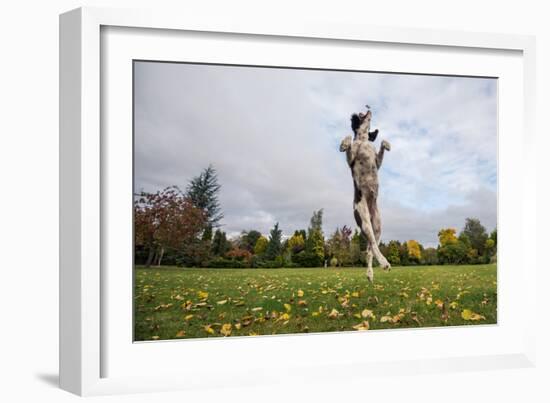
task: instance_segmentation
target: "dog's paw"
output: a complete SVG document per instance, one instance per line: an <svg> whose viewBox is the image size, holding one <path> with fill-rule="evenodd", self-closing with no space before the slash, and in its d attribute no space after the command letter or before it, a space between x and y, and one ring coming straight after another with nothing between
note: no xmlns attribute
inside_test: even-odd
<svg viewBox="0 0 550 403"><path fill-rule="evenodd" d="M351 136L346 136L342 141L340 145L340 152L344 152L348 150L351 146L352 142Z"/></svg>

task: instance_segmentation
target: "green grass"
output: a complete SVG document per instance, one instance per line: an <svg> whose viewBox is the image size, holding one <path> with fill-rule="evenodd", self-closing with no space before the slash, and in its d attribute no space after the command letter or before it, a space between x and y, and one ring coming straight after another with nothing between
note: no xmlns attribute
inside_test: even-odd
<svg viewBox="0 0 550 403"><path fill-rule="evenodd" d="M375 268L375 283L368 283L365 268L233 269L195 269L168 267L149 268L137 267L135 273L135 340L217 337L222 336L222 326L230 330L230 336L278 334L338 331L357 331L352 327L367 321L370 330L383 329L483 324L495 324L497 320L496 264L469 266L433 266L395 267L389 273Z"/></svg>

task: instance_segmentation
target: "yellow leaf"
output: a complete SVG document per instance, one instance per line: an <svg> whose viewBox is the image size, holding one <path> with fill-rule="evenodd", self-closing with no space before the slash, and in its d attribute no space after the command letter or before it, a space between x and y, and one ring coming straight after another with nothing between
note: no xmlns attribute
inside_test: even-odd
<svg viewBox="0 0 550 403"><path fill-rule="evenodd" d="M236 329L239 330L240 330L242 326L241 323L236 323L235 326Z"/></svg>
<svg viewBox="0 0 550 403"><path fill-rule="evenodd" d="M352 327L356 330L363 331L369 330L369 322L367 321L363 321L363 322Z"/></svg>
<svg viewBox="0 0 550 403"><path fill-rule="evenodd" d="M290 315L288 313L285 313L281 314L278 320L285 321L289 320L290 319Z"/></svg>
<svg viewBox="0 0 550 403"><path fill-rule="evenodd" d="M262 310L264 308L260 307L256 307L254 308L253 308L250 310L254 312Z"/></svg>
<svg viewBox="0 0 550 403"><path fill-rule="evenodd" d="M223 324L220 330L220 334L221 334L224 336L230 336L231 334L232 329L232 325L229 323L225 323L227 324Z"/></svg>
<svg viewBox="0 0 550 403"><path fill-rule="evenodd" d="M392 321L392 317L390 316L385 315L380 318L380 322L382 323L389 322L387 321L391 322Z"/></svg>
<svg viewBox="0 0 550 403"><path fill-rule="evenodd" d="M304 291L300 289L297 291L297 296L299 297L303 297L304 295Z"/></svg>
<svg viewBox="0 0 550 403"><path fill-rule="evenodd" d="M438 298L435 302L436 306L440 309L444 308L443 307L443 301L439 299Z"/></svg>
<svg viewBox="0 0 550 403"><path fill-rule="evenodd" d="M212 329L211 325L206 325L205 327L204 325L204 329L207 333L211 334L214 334L214 330Z"/></svg>
<svg viewBox="0 0 550 403"><path fill-rule="evenodd" d="M331 309L333 310L329 313L328 317L332 319L334 319L338 317L339 316L339 312L335 309Z"/></svg>
<svg viewBox="0 0 550 403"><path fill-rule="evenodd" d="M188 321L194 317L194 315L192 314L188 314L190 315L186 315L184 319L187 321Z"/></svg>
<svg viewBox="0 0 550 403"><path fill-rule="evenodd" d="M458 306L458 302L456 301L454 301L449 304L449 305L451 309L456 309Z"/></svg>
<svg viewBox="0 0 550 403"><path fill-rule="evenodd" d="M204 299L208 298L208 292L202 291L198 291L197 294L199 299Z"/></svg>
<svg viewBox="0 0 550 403"><path fill-rule="evenodd" d="M218 305L222 305L227 303L227 300L222 300L217 302Z"/></svg>
<svg viewBox="0 0 550 403"><path fill-rule="evenodd" d="M352 292L351 296L357 298L359 297L359 292L355 291L356 292Z"/></svg>
<svg viewBox="0 0 550 403"><path fill-rule="evenodd" d="M155 335L151 337L151 339L156 340L158 340L160 337L157 335Z"/></svg>
<svg viewBox="0 0 550 403"><path fill-rule="evenodd" d="M180 330L176 335L176 337L184 337L186 333L185 332L184 330Z"/></svg>
<svg viewBox="0 0 550 403"><path fill-rule="evenodd" d="M466 309L462 311L461 316L464 320L477 321L481 320L485 320L486 318L482 315L475 313L468 309Z"/></svg>
<svg viewBox="0 0 550 403"><path fill-rule="evenodd" d="M464 309L461 314L461 317L465 320L470 320L472 315L472 311L468 309Z"/></svg>
<svg viewBox="0 0 550 403"><path fill-rule="evenodd" d="M250 332L249 335L250 336L258 336L258 333L254 332Z"/></svg>
<svg viewBox="0 0 550 403"><path fill-rule="evenodd" d="M299 306L306 306L307 304L308 303L304 300L299 300L298 303Z"/></svg>
<svg viewBox="0 0 550 403"><path fill-rule="evenodd" d="M288 313L289 312L293 309L292 308L291 305L287 303L285 303L284 306Z"/></svg>
<svg viewBox="0 0 550 403"><path fill-rule="evenodd" d="M372 311L368 309L364 309L361 313L361 316L366 319L375 317Z"/></svg>
<svg viewBox="0 0 550 403"><path fill-rule="evenodd" d="M318 312L313 312L312 315L312 317L316 317L320 315L320 313Z"/></svg>

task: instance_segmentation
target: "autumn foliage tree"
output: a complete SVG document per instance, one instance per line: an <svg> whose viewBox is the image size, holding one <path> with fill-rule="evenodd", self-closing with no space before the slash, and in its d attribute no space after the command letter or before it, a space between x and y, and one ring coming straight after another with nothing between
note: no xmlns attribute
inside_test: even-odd
<svg viewBox="0 0 550 403"><path fill-rule="evenodd" d="M410 240L406 242L409 260L415 263L419 263L421 259L421 248L419 243L415 240Z"/></svg>
<svg viewBox="0 0 550 403"><path fill-rule="evenodd" d="M169 187L155 193L142 192L134 202L134 217L135 239L136 245L141 245L148 250L148 257L145 266L150 266L155 258L160 265L164 252L168 249L184 252L185 245L191 245L201 238L205 228L206 218L203 210L198 208L187 198L183 196L177 187Z"/></svg>

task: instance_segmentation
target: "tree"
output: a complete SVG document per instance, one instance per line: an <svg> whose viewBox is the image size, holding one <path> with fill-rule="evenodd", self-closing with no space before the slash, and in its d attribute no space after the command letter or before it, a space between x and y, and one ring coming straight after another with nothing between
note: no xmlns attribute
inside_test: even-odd
<svg viewBox="0 0 550 403"><path fill-rule="evenodd" d="M419 263L421 260L421 245L415 240L410 240L406 242L408 253L409 261L414 261L412 262Z"/></svg>
<svg viewBox="0 0 550 403"><path fill-rule="evenodd" d="M437 250L436 249L432 247L427 247L429 248L425 248L422 254L422 263L428 265L436 265L439 263L438 258Z"/></svg>
<svg viewBox="0 0 550 403"><path fill-rule="evenodd" d="M282 230L279 229L279 225L277 222L272 230L271 228L269 240L267 246L265 250L265 257L269 260L274 260L276 257L281 255L282 249Z"/></svg>
<svg viewBox="0 0 550 403"><path fill-rule="evenodd" d="M491 232L490 237L494 242L494 245L496 248L497 244L497 228L496 228Z"/></svg>
<svg viewBox="0 0 550 403"><path fill-rule="evenodd" d="M456 236L456 229L452 228L447 228L439 231L438 235L439 241L438 250L437 248L438 259L440 263L448 264L453 263L456 259L456 250L455 246L458 242L458 238Z"/></svg>
<svg viewBox="0 0 550 403"><path fill-rule="evenodd" d="M198 208L175 187L169 187L155 193L142 192L134 203L134 223L136 244L141 244L150 251L145 266L150 266L156 255L159 266L166 249L170 249L181 252L186 246L200 241L200 235L205 231L206 219L204 211Z"/></svg>
<svg viewBox="0 0 550 403"><path fill-rule="evenodd" d="M260 236L257 241L254 247L254 254L258 256L259 256L263 255L267 247L268 243L269 242L267 238L263 236Z"/></svg>
<svg viewBox="0 0 550 403"><path fill-rule="evenodd" d="M217 229L215 233L212 241L212 245L211 249L214 256L223 256L229 251L231 247L227 239L225 232L221 231L222 230Z"/></svg>
<svg viewBox="0 0 550 403"><path fill-rule="evenodd" d="M439 240L439 244L440 246L444 246L452 244L458 242L458 238L456 236L456 229L452 228L447 228L439 231L438 236Z"/></svg>
<svg viewBox="0 0 550 403"><path fill-rule="evenodd" d="M465 235L469 240L472 248L477 251L477 256L483 256L485 252L485 245L488 238L487 232L485 228L478 219L474 218L467 218L463 229L461 233Z"/></svg>
<svg viewBox="0 0 550 403"><path fill-rule="evenodd" d="M248 250L249 252L253 252L254 251L254 247L257 241L261 236L261 232L254 230L247 231L249 232L243 231L241 234L239 244L240 244L240 248Z"/></svg>
<svg viewBox="0 0 550 403"><path fill-rule="evenodd" d="M350 261L352 265L357 265L361 264L361 252L359 240L359 236L355 237L355 234L350 243Z"/></svg>
<svg viewBox="0 0 550 403"><path fill-rule="evenodd" d="M438 234L439 238L439 245L437 251L438 259L439 263L446 264L463 264L468 263L474 259L477 252L471 246L469 237L465 234L461 233L459 238L456 237L456 230L453 228L441 229Z"/></svg>
<svg viewBox="0 0 550 403"><path fill-rule="evenodd" d="M400 242L395 240L391 240L388 244L388 251L386 257L389 262L393 265L400 265L401 263L401 256L400 251L401 247Z"/></svg>
<svg viewBox="0 0 550 403"><path fill-rule="evenodd" d="M351 241L351 230L345 225L342 229L336 228L335 232L327 242L328 250L327 256L332 256L331 263L332 266L342 266L350 263L351 257L350 251ZM332 259L336 259L337 260L333 263Z"/></svg>
<svg viewBox="0 0 550 403"><path fill-rule="evenodd" d="M406 242L402 242L404 243L400 243L399 249L400 263L401 265L406 266L410 264L408 247Z"/></svg>
<svg viewBox="0 0 550 403"><path fill-rule="evenodd" d="M325 258L325 253L324 236L322 230L322 223L323 209L313 212L310 222L310 226L308 229L308 235L306 241L306 246L305 251L307 260L311 263L315 260L316 266L322 266Z"/></svg>
<svg viewBox="0 0 550 403"><path fill-rule="evenodd" d="M296 230L294 233L294 235L301 235L304 241L307 239L307 233L305 229L300 229L302 230Z"/></svg>
<svg viewBox="0 0 550 403"><path fill-rule="evenodd" d="M305 240L300 232L296 231L294 235L288 240L287 246L293 254L296 254L301 252L305 247Z"/></svg>
<svg viewBox="0 0 550 403"><path fill-rule="evenodd" d="M219 227L219 222L223 217L223 215L218 198L218 194L222 186L218 182L217 173L213 166L209 165L200 175L193 178L187 187L186 192L186 196L196 207L201 209L205 212L207 223L212 227Z"/></svg>

